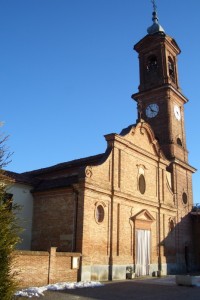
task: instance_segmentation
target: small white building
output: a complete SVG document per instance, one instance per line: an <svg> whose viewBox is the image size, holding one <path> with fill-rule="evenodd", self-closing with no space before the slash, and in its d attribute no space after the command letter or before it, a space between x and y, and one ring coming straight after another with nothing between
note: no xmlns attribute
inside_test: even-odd
<svg viewBox="0 0 200 300"><path fill-rule="evenodd" d="M20 226L24 229L21 235L22 241L18 246L17 248L21 250L31 250L32 226L33 202L33 197L31 191L33 187L32 186L30 182L25 176L12 172L6 171L7 175L13 180L13 184L8 187L6 191L9 195L10 193L12 197L12 203L20 206L19 214L18 212L20 222Z"/></svg>

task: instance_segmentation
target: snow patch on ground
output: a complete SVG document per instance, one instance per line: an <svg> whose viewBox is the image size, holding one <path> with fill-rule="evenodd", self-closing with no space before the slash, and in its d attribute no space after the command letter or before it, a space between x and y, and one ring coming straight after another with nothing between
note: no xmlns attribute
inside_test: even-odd
<svg viewBox="0 0 200 300"><path fill-rule="evenodd" d="M50 284L46 286L40 287L32 287L25 289L22 290L15 293L16 296L27 297L31 298L32 296L37 297L44 296L44 294L43 293L48 290L57 290L74 289L78 288L95 287L103 286L103 284L99 282L94 282L90 281L92 282L70 282L63 282L54 284Z"/></svg>

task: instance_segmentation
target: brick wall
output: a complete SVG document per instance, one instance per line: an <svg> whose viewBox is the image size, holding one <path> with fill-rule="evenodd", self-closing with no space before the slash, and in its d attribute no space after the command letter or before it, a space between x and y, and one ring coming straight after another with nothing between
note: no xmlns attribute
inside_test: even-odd
<svg viewBox="0 0 200 300"><path fill-rule="evenodd" d="M50 284L48 283L65 282L65 281L76 282L77 278L79 263L78 266L73 266L73 259L80 258L80 253L56 252L56 248L51 248L50 252L40 251L14 251L13 267L12 271L17 273L16 279L18 280L20 288L21 287L40 286Z"/></svg>
<svg viewBox="0 0 200 300"><path fill-rule="evenodd" d="M75 211L75 195L71 189L62 189L58 191L50 191L35 193L34 196L34 201L33 220L32 241L31 250L45 251L51 247L58 247L59 251L69 252L74 251L73 246L74 220L76 212Z"/></svg>

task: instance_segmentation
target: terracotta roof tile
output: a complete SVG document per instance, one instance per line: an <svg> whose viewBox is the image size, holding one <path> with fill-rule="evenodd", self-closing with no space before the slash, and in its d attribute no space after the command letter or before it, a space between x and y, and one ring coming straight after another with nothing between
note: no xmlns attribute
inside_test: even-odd
<svg viewBox="0 0 200 300"><path fill-rule="evenodd" d="M68 187L72 185L73 184L78 182L78 176L74 175L74 176L58 178L54 179L49 179L41 180L35 187L33 191L34 192L47 190L52 189L60 188L64 187Z"/></svg>
<svg viewBox="0 0 200 300"><path fill-rule="evenodd" d="M6 175L13 180L14 180L15 183L21 183L33 185L34 183L29 176L27 176L24 174L22 174L10 171L5 171L5 175Z"/></svg>
<svg viewBox="0 0 200 300"><path fill-rule="evenodd" d="M69 168L76 167L80 167L96 163L103 157L104 153L103 154L99 154L97 155L84 158L82 158L66 162L54 165L49 167L31 171L19 174L29 178L32 177L36 177L41 174L46 173L48 173L54 171L58 171L63 170Z"/></svg>

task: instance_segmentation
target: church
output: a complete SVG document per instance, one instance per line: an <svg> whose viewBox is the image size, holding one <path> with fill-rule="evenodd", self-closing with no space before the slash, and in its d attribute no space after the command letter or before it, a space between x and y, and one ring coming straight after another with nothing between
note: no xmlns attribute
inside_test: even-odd
<svg viewBox="0 0 200 300"><path fill-rule="evenodd" d="M177 58L181 51L176 41L167 35L158 21L156 9L154 7L153 16L153 24L148 28L147 33L133 48L138 53L140 80L138 92L132 95L132 99L137 102L138 117L135 123L122 130L119 134L113 133L106 135L107 147L104 153L59 164L49 167L20 174L32 184L33 205L31 250L47 251L51 247L57 247L57 252L81 252L79 280L114 280L125 279L128 271L138 276L174 274L192 270L195 264L192 230L191 211L193 203L192 188L192 175L196 169L189 165L184 122L184 105L189 101L182 93L179 84Z"/></svg>

